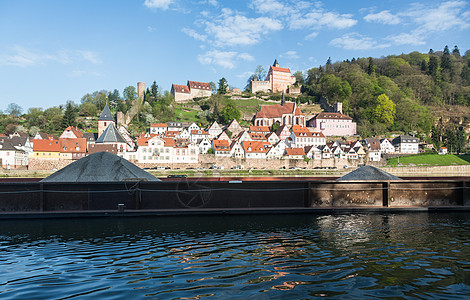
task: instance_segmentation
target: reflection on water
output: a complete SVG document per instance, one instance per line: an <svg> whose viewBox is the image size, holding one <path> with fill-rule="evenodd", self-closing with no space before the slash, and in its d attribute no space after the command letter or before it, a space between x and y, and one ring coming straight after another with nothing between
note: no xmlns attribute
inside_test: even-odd
<svg viewBox="0 0 470 300"><path fill-rule="evenodd" d="M0 221L0 298L9 299L96 297L103 298L129 298L196 299L208 297L217 298L308 298L325 297L341 299L348 298L378 298L395 297L418 298L467 298L470 293L470 221L465 213L444 214L410 213L403 214L293 215L131 218L7 221Z"/></svg>

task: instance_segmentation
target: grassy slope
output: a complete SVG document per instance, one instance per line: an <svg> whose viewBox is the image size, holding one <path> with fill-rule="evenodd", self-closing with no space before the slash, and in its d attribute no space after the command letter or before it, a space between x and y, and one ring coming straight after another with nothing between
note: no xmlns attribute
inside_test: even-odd
<svg viewBox="0 0 470 300"><path fill-rule="evenodd" d="M415 155L405 156L398 158L392 158L387 160L387 165L392 166L398 166L398 161L401 166L410 166L414 165L419 166L437 166L460 165L466 165L470 164L470 155L452 155L424 154L419 155Z"/></svg>

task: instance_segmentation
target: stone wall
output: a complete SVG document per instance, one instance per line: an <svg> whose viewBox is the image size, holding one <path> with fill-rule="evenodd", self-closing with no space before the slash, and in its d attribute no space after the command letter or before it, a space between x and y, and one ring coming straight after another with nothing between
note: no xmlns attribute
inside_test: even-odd
<svg viewBox="0 0 470 300"><path fill-rule="evenodd" d="M165 167L186 169L184 168L203 168L207 169L214 165L226 169L230 169L239 166L245 169L253 168L256 169L264 169L299 168L305 168L309 169L325 167L331 168L335 167L339 169L345 166L354 167L363 162L362 160L349 161L346 159L333 159L311 160L308 163L302 159L299 160L295 159L249 159L241 158L219 157L209 154L199 155L198 163L190 163L184 164L180 163L166 164L145 164L137 163L137 165L142 168L154 168L160 166Z"/></svg>
<svg viewBox="0 0 470 300"><path fill-rule="evenodd" d="M63 168L73 162L75 161L71 160L61 160L57 159L35 158L29 158L29 170L55 170L53 169L59 170Z"/></svg>

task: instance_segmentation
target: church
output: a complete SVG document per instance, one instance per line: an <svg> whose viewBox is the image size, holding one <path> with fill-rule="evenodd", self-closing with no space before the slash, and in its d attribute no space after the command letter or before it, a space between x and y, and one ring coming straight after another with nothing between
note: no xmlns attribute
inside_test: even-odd
<svg viewBox="0 0 470 300"><path fill-rule="evenodd" d="M306 126L306 119L300 110L294 102L284 103L283 100L282 104L274 105L267 105L261 106L260 111L257 112L253 119L253 124L256 126L268 126L270 127L277 122L281 125L284 125L290 128L294 125Z"/></svg>

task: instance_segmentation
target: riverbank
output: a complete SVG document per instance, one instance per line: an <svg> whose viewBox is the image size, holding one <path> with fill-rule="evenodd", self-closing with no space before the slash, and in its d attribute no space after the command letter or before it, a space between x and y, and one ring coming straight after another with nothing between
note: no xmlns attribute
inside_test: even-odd
<svg viewBox="0 0 470 300"><path fill-rule="evenodd" d="M184 175L188 177L199 178L222 177L316 177L338 178L356 169L357 168L342 168L340 169L250 169L246 170L232 169L182 169L164 170L146 169L146 171L159 178L165 178L171 175ZM384 171L398 177L470 177L470 165L457 165L453 166L424 166L402 167L379 167ZM51 170L0 170L0 178L44 178L55 172Z"/></svg>

